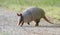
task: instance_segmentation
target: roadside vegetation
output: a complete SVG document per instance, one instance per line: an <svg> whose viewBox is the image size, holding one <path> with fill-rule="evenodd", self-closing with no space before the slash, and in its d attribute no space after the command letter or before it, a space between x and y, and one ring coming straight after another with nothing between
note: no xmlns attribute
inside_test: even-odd
<svg viewBox="0 0 60 35"><path fill-rule="evenodd" d="M25 8L33 6L39 7L44 9L46 13L46 15L52 17L53 18L60 19L60 0L0 0L0 7L5 7L11 10L13 10L20 11L20 12L24 10Z"/></svg>

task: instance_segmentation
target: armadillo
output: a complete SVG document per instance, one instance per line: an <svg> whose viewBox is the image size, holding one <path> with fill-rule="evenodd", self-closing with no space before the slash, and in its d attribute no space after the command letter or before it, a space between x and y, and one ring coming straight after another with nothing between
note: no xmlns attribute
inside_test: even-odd
<svg viewBox="0 0 60 35"><path fill-rule="evenodd" d="M29 26L31 21L35 21L36 22L35 26L38 26L41 18L45 19L46 21L52 24L54 23L51 22L46 18L44 10L41 8L35 7L31 7L26 9L22 12L24 13L17 14L19 13L16 14L21 17L21 18L18 25L22 24L21 25L21 26L25 23L27 23Z"/></svg>

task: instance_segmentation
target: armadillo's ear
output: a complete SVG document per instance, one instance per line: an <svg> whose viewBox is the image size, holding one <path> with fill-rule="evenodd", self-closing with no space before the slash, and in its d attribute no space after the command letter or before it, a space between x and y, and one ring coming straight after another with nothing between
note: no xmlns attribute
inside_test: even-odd
<svg viewBox="0 0 60 35"><path fill-rule="evenodd" d="M20 14L17 13L18 16L22 16L21 12Z"/></svg>

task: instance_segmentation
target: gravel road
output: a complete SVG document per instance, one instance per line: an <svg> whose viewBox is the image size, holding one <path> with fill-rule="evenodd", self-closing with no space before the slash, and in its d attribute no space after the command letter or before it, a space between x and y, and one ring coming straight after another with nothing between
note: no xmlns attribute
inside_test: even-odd
<svg viewBox="0 0 60 35"><path fill-rule="evenodd" d="M33 22L29 23L32 25L28 25L25 23L22 27L17 25L18 23L18 21L19 17L15 14L18 12L14 11L11 11L7 9L3 8L0 8L0 35L60 35L60 26L59 26L55 24L51 24L42 19L41 22L40 22L38 27L33 26L36 24Z"/></svg>

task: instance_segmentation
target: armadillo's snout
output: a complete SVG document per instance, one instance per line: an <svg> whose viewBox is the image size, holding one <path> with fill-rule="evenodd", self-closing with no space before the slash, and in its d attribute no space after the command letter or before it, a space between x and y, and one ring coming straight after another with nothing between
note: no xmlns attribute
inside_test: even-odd
<svg viewBox="0 0 60 35"><path fill-rule="evenodd" d="M23 26L23 18L22 14L16 14L21 17L19 21L19 24L18 25L22 24Z"/></svg>

